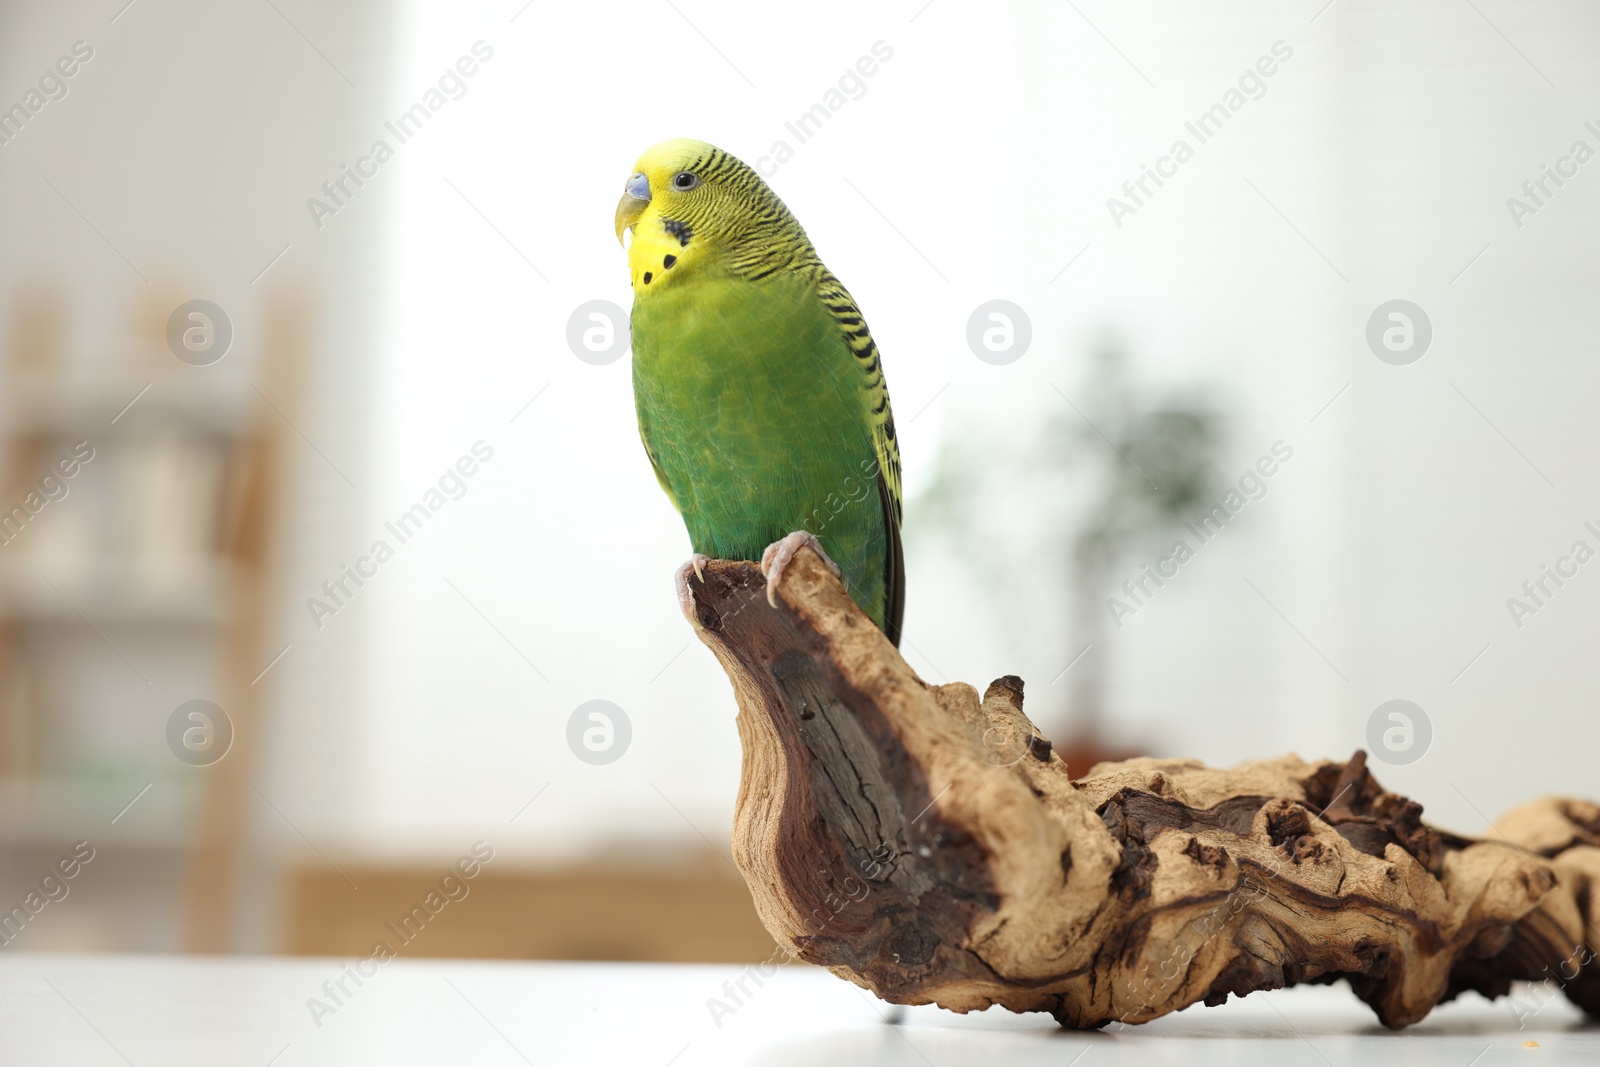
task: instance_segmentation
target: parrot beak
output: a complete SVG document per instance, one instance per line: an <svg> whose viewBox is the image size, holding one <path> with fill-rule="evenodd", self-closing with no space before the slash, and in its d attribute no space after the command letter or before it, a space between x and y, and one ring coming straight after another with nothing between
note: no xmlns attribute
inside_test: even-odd
<svg viewBox="0 0 1600 1067"><path fill-rule="evenodd" d="M623 233L635 225L651 201L651 197L648 179L643 173L637 173L630 178L615 213L615 230L618 241L622 243Z"/></svg>

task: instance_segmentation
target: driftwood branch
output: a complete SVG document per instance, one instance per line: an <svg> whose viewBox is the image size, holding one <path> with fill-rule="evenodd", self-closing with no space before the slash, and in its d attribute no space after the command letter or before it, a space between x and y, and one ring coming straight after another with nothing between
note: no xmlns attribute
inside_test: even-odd
<svg viewBox="0 0 1600 1067"><path fill-rule="evenodd" d="M714 561L692 589L697 632L723 664L737 694L744 761L732 844L762 921L781 946L896 1003L1048 1012L1072 1028L1147 1021L1199 1001L1214 1005L1256 990L1344 979L1387 1027L1403 1028L1467 989L1496 998L1518 980L1552 980L1590 1016L1600 1016L1600 808L1580 800L1546 799L1511 812L1485 840L1464 838L1427 826L1418 804L1381 788L1359 751L1348 762L1304 762L1292 756L1213 771L1192 760L1143 759L1098 765L1076 780L1023 713L1022 680L1001 677L981 695L967 684L927 685L852 603L834 577L808 549L787 569L773 609L759 568L749 563Z"/></svg>

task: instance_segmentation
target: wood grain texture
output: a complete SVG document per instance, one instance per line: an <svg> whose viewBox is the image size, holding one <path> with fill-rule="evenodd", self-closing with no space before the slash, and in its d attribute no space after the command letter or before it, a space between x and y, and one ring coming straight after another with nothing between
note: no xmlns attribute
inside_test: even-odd
<svg viewBox="0 0 1600 1067"><path fill-rule="evenodd" d="M1423 823L1420 804L1382 789L1359 751L1348 761L1261 760L1219 771L1192 760L1143 759L1097 765L1077 781L1023 713L1023 680L999 678L982 694L966 683L931 686L917 676L811 551L804 549L786 572L773 609L757 565L717 560L692 584L695 630L722 662L736 693L744 761L732 844L763 923L779 945L891 1001L970 1011L998 1004L1014 1011L1045 1011L1072 1028L1146 1021L1190 1005L1301 983L1345 981L1387 1027L1403 1028L1465 990L1503 996L1514 980L1551 980L1591 1016L1599 1016L1600 807L1576 799L1545 799L1512 812L1483 840L1452 835Z"/></svg>

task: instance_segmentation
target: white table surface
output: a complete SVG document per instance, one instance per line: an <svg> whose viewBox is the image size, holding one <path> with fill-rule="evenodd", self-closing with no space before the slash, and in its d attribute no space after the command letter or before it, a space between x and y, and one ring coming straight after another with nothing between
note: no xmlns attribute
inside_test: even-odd
<svg viewBox="0 0 1600 1067"><path fill-rule="evenodd" d="M1418 1026L1398 1034L1385 1031L1344 987L1317 987L1258 994L1216 1009L1197 1007L1141 1027L1113 1027L1094 1033L1063 1032L1048 1017L991 1011L962 1017L932 1008L909 1008L901 1025L885 1023L886 1005L815 967L785 966L718 1027L705 1003L740 971L726 966L394 960L383 965L336 1010L316 1024L305 1002L342 971L343 961L319 959L43 955L0 950L0 1065L180 1067L340 1065L623 1064L633 1067L691 1067L704 1064L943 1067L956 1064L1049 1065L1152 1064L1429 1064L1481 1067L1503 1064L1600 1064L1600 1027L1591 1026L1557 993L1521 1027L1506 1001L1489 1003L1474 995L1440 1009Z"/></svg>

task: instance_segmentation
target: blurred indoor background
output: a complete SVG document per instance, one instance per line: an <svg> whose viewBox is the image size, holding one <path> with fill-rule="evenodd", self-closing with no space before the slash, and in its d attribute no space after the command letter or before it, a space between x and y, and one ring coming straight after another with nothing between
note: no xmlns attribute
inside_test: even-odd
<svg viewBox="0 0 1600 1067"><path fill-rule="evenodd" d="M259 0L0 0L0 668L0 908L11 908L79 841L94 849L65 896L8 932L13 948L363 954L463 857L491 857L405 954L753 961L772 951L727 852L740 758L728 681L680 617L670 583L688 540L638 446L627 357L568 341L590 302L631 299L611 212L638 153L665 137L699 136L759 165L864 308L885 357L907 472L907 659L930 682L1023 675L1034 720L1069 751L1185 755L1223 764L1293 751L1312 759L1372 748L1377 776L1464 834L1537 793L1594 794L1600 564L1562 563L1578 540L1600 550L1595 328L1600 151L1600 9L1577 0L1257 0L1218 4L929 0L766 7L710 0L577 4ZM594 699L613 703L610 762L590 762L567 740L574 711ZM973 321L1013 335L1004 359L969 342Z"/></svg>

